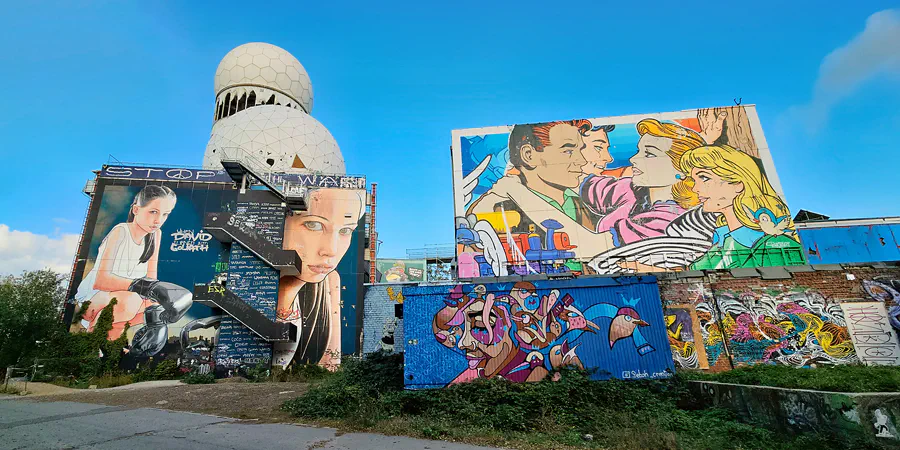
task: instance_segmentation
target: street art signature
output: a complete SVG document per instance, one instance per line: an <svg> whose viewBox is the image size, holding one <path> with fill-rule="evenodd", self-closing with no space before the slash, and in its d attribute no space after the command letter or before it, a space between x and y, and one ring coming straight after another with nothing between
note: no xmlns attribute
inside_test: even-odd
<svg viewBox="0 0 900 450"><path fill-rule="evenodd" d="M621 305L601 302L584 307L578 305L573 295L552 288L547 295L539 295L535 285L529 281L516 282L507 292L488 293L485 285L477 285L469 292L465 292L462 285L455 285L445 297L444 306L433 316L432 329L435 338L441 345L464 354L468 366L450 383L466 382L477 379L498 377L517 382L540 380L566 366L585 368L580 340L586 333L601 335L609 350L618 347L630 348L635 359L656 351L644 335L650 324L642 318L634 307L641 299L621 297Z"/></svg>
<svg viewBox="0 0 900 450"><path fill-rule="evenodd" d="M583 119L511 126L506 134L471 129L454 132L454 171L460 174L455 186L458 271L460 278L540 273L599 273L603 274L792 265L806 262L787 206L766 175L767 167L753 136L749 118L756 110L740 106L655 115L635 122L633 118Z"/></svg>

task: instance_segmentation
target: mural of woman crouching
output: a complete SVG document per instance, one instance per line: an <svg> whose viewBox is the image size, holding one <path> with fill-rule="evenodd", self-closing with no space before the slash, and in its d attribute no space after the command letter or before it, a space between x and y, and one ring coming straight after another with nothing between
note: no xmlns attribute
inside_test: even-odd
<svg viewBox="0 0 900 450"><path fill-rule="evenodd" d="M309 192L307 211L294 214L286 218L283 248L297 251L302 261L301 273L296 276L287 276L280 279L277 309L277 321L292 322L298 327L298 338L296 342L278 343L274 346L274 364L285 368L292 362L318 364L333 370L340 364L340 298L341 286L339 274L334 270L350 246L352 235L364 211L365 191L333 188L326 188Z"/></svg>

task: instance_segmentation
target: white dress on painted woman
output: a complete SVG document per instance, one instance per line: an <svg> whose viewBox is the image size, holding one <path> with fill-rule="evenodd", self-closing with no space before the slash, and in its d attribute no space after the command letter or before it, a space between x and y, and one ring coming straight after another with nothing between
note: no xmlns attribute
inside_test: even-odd
<svg viewBox="0 0 900 450"><path fill-rule="evenodd" d="M130 279L134 279L146 277L148 273L148 262L140 262L140 258L144 251L144 242L135 243L132 238L127 223L120 223L113 228L102 241L94 264L88 275L81 281L75 296L76 303L80 304L93 298L100 291L94 288L100 264L100 260L106 252L109 237L117 228L121 228L124 235L112 253L113 260L110 272L114 275ZM81 320L82 325L87 329L90 325L87 320Z"/></svg>

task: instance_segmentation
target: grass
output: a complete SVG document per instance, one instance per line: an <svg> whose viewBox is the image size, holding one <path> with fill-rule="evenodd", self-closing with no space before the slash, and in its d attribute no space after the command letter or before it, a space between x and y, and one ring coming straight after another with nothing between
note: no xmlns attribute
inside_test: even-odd
<svg viewBox="0 0 900 450"><path fill-rule="evenodd" d="M727 410L702 407L694 402L681 376L672 380L628 382L613 380L605 382L592 381L583 372L566 372L558 382L516 384L498 380L487 380L430 390L406 391L402 390L402 359L376 354L372 359L347 361L339 371L315 385L302 396L285 402L283 409L304 420L354 431L366 431L525 449L563 449L586 448L626 449L635 448L674 449L778 449L811 448L826 449L880 447L863 436L834 434L828 429L817 434L789 435L741 422Z"/></svg>
<svg viewBox="0 0 900 450"><path fill-rule="evenodd" d="M900 367L887 367L850 365L824 366L813 369L797 368L779 365L758 364L716 374L692 372L681 375L687 379L739 384L768 386L797 389L806 389L839 392L900 392Z"/></svg>
<svg viewBox="0 0 900 450"><path fill-rule="evenodd" d="M127 374L106 374L99 377L93 377L86 379L77 379L73 377L65 378L60 376L49 381L49 383L59 386L80 389L87 389L91 386L95 386L99 389L108 388L126 385L134 383L134 376Z"/></svg>

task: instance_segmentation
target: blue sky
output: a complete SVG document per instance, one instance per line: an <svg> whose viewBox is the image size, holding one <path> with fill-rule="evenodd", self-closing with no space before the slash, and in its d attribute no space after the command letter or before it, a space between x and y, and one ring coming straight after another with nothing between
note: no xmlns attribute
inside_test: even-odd
<svg viewBox="0 0 900 450"><path fill-rule="evenodd" d="M574 2L570 6L550 2L320 2L305 7L290 1L281 6L240 2L95 2L9 2L2 7L8 20L0 30L0 85L5 86L0 124L0 155L5 166L5 192L0 202L0 273L46 266L65 268L70 262L89 200L79 190L107 158L172 166L199 166L209 135L213 111L213 76L219 60L233 47L252 40L274 43L295 55L310 73L315 92L314 116L330 130L341 147L350 173L363 173L378 184L378 230L384 242L379 257L404 256L406 249L453 241L453 218L449 146L451 129L560 119L668 111L731 104L734 97L756 105L791 210L808 209L840 218L900 215L896 182L900 130L900 9L872 15L897 5L893 2L745 2L741 5L668 3L651 6L642 3Z"/></svg>

